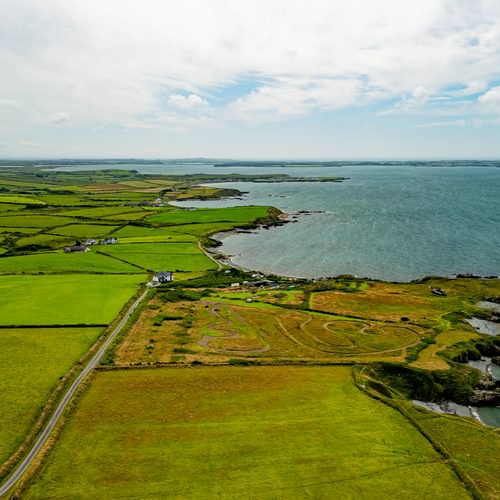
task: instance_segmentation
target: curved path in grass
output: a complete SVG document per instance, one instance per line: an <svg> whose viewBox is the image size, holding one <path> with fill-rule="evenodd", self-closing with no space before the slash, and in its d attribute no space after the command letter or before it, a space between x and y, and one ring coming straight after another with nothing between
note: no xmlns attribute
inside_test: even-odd
<svg viewBox="0 0 500 500"><path fill-rule="evenodd" d="M216 337L208 335L203 336L198 342L199 345L203 347L219 353L242 354L258 354L266 352L271 348L266 342L263 348L257 349L220 349L210 346L210 342L216 340L224 340L242 338L241 334L234 329L234 322L231 320L221 315L216 308L217 304L212 306L211 313L214 317L220 319L221 323L212 324L208 325L208 329L210 329L224 333L225 335ZM225 326L231 328L229 331L222 331L221 328ZM259 334L259 339L264 342L260 336Z"/></svg>
<svg viewBox="0 0 500 500"><path fill-rule="evenodd" d="M289 330L284 326L279 317L275 317L279 326L287 338L296 344L314 351L343 356L360 356L380 354L387 354L399 351L413 347L421 343L421 339L418 333L407 327L400 327L412 333L416 337L415 341L409 344L395 348L365 352L354 352L350 353L342 351L326 349L305 344L291 334ZM320 339L319 339L305 328L311 320L310 317L300 324L300 330L310 338L322 344L325 344L330 347L334 348L334 346ZM365 323L363 327L359 333L368 334L367 331L371 326ZM329 325L335 322L330 322L324 323L323 328L331 331ZM386 333L384 329L382 333ZM357 347L354 343L354 347Z"/></svg>
<svg viewBox="0 0 500 500"><path fill-rule="evenodd" d="M39 453L58 422L69 402L88 374L99 364L104 354L111 343L122 329L132 314L146 296L147 292L146 290L132 305L123 316L119 323L81 372L79 375L63 396L55 411L29 452L25 457L21 463L0 487L0 497L6 494L16 483L27 470Z"/></svg>

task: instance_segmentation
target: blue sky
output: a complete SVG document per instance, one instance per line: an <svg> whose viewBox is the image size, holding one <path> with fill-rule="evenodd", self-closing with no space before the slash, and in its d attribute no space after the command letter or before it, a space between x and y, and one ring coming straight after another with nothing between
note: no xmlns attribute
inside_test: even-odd
<svg viewBox="0 0 500 500"><path fill-rule="evenodd" d="M164 158L187 157L248 158L500 158L500 3L496 0L459 1L455 0L335 0L232 0L99 0L0 0L2 19L0 26L0 157L133 157Z"/></svg>

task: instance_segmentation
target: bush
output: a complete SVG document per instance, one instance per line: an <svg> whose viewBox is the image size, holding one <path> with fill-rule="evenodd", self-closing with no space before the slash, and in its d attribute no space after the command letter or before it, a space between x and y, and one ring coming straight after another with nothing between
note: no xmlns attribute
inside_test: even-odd
<svg viewBox="0 0 500 500"><path fill-rule="evenodd" d="M465 366L454 367L443 371L429 371L406 367L400 365L388 363L378 363L375 368L375 372L381 381L412 399L437 402L448 400L467 404L475 386L479 383L481 375L479 371Z"/></svg>

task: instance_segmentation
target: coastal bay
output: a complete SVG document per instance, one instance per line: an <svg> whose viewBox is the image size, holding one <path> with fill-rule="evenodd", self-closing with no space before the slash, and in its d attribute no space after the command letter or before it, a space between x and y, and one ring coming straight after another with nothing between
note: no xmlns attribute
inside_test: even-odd
<svg viewBox="0 0 500 500"><path fill-rule="evenodd" d="M408 281L429 275L452 276L459 274L487 276L500 274L500 170L493 168L469 167L450 168L397 166L383 167L356 166L335 169L350 179L340 183L301 184L297 183L276 184L230 183L216 186L242 190L247 193L237 199L180 202L180 206L217 207L240 205L272 205L289 214L291 223L280 227L225 237L221 252L230 256L234 263L243 267L276 274L309 278L347 274L393 281ZM305 169L295 168L296 173L303 175ZM310 175L316 175L318 169L311 168ZM324 174L329 174L329 167L323 167Z"/></svg>

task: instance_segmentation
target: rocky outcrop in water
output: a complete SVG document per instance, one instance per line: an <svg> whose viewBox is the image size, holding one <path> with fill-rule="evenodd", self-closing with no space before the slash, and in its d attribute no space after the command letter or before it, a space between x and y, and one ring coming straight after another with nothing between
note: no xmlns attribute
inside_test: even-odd
<svg viewBox="0 0 500 500"><path fill-rule="evenodd" d="M473 406L494 406L500 404L500 382L496 380L489 374L484 374L481 378L479 383L470 396L468 403Z"/></svg>

